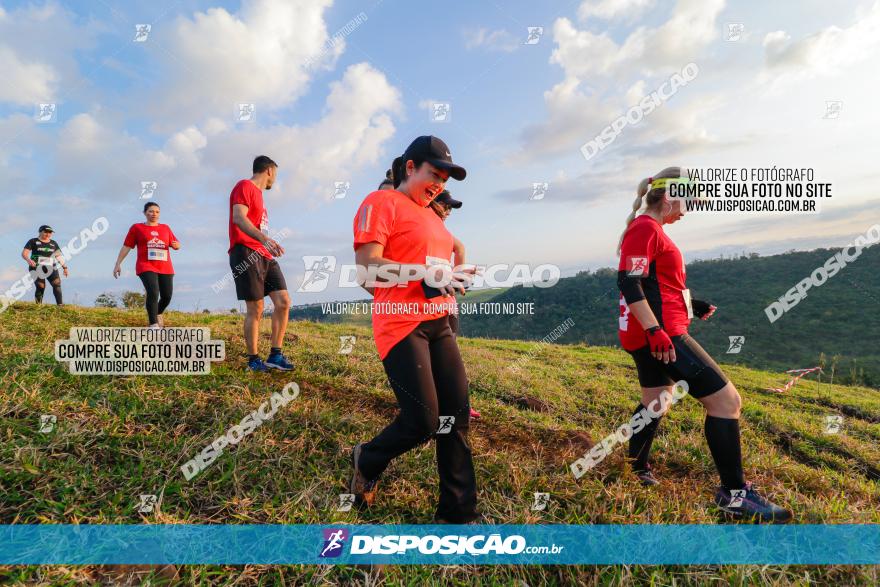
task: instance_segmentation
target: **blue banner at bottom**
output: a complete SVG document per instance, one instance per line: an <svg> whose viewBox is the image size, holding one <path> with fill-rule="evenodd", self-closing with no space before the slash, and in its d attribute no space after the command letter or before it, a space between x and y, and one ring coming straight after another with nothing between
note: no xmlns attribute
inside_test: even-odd
<svg viewBox="0 0 880 587"><path fill-rule="evenodd" d="M880 525L434 525L0 525L0 565L74 564L559 564L745 564L778 565L803 564L880 564Z"/></svg>

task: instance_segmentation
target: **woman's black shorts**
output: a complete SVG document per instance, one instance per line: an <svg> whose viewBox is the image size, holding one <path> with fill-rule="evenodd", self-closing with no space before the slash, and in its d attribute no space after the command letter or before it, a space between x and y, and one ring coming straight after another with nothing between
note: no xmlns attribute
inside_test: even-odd
<svg viewBox="0 0 880 587"><path fill-rule="evenodd" d="M640 385L647 388L671 386L676 382L682 380L686 381L689 387L689 395L695 398L705 397L722 389L729 381L719 366L697 342L687 334L671 337L676 355L676 361L665 364L653 357L647 345L634 351L628 351L632 356L636 365Z"/></svg>

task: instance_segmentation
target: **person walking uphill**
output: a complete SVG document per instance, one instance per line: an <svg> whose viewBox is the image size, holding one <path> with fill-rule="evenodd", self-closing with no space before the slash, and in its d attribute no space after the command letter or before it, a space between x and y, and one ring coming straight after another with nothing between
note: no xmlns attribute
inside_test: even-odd
<svg viewBox="0 0 880 587"><path fill-rule="evenodd" d="M253 162L251 179L241 179L234 187L230 195L229 233L230 245L228 252L238 300L245 301L247 309L244 324L244 333L248 358L247 370L262 372L272 369L290 372L294 367L283 354L282 347L289 317L290 301L285 279L276 258L283 255L284 249L275 241L269 237L268 215L264 203L262 190L270 190L275 182L278 165L267 156L258 156ZM259 326L263 311L265 296L269 296L274 306L271 322L271 348L267 359L263 361L258 354Z"/></svg>
<svg viewBox="0 0 880 587"><path fill-rule="evenodd" d="M179 250L180 244L168 225L159 223L160 207L154 202L146 202L143 211L146 222L133 224L130 228L118 255L113 272L114 279L121 275L121 264L132 249L137 248L136 273L143 283L146 292L145 303L150 328L164 327L163 313L170 303L172 297L174 270L171 262L170 249Z"/></svg>
<svg viewBox="0 0 880 587"><path fill-rule="evenodd" d="M671 394L674 382L684 380L689 393L705 408L705 436L721 482L715 494L715 505L732 516L772 521L786 521L792 513L766 499L744 479L739 422L742 401L735 387L711 357L688 333L691 317L707 319L717 310L714 305L692 298L686 283L685 267L681 253L662 227L676 222L684 216L685 208L683 200L669 197L668 185L672 182L686 182L679 167L670 167L653 177L642 180L617 251L620 257L618 284L620 291L619 337L622 345L633 357L642 391L642 401L636 408L636 414L657 403L663 394ZM629 439L629 457L635 472L645 486L659 484L648 464L650 447L666 406L660 400L661 414ZM635 215L645 205L644 214Z"/></svg>
<svg viewBox="0 0 880 587"><path fill-rule="evenodd" d="M376 281L367 286L374 286L374 308L372 320L375 343L400 410L396 418L371 441L354 446L352 453L353 472L350 491L361 505L371 505L375 499L378 479L393 459L432 438L436 439L436 455L439 478L439 501L434 515L437 523L468 523L478 518L476 482L471 449L467 440L469 425L468 381L457 343L448 321L448 296L464 289L468 276L455 275L449 283L433 290L419 277L407 277L403 265L418 266L426 270L437 263L450 264L453 251L453 238L442 221L427 205L442 191L448 177L463 181L466 170L454 163L446 143L435 137L423 136L412 141L401 159L400 172L394 174L395 190L374 191L364 199L353 221L354 243L357 265L363 269L381 269L384 274L403 279L405 284Z"/></svg>
<svg viewBox="0 0 880 587"><path fill-rule="evenodd" d="M47 225L41 225L38 231L38 236L27 241L23 249L21 257L28 263L29 271L35 275L33 281L35 285L35 304L42 304L47 279L52 287L57 306L63 306L63 300L61 286L61 278L56 267L61 266L66 278L69 274L68 268L64 261L59 245L52 239L53 229Z"/></svg>

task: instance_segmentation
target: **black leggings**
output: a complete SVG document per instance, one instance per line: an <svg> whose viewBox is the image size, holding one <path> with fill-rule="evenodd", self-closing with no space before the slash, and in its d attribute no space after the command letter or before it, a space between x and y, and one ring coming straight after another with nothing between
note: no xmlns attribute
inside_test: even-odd
<svg viewBox="0 0 880 587"><path fill-rule="evenodd" d="M374 480L384 471L392 459L431 439L435 438L440 496L435 517L453 523L465 523L478 517L476 509L476 483L471 450L467 440L469 417L468 382L456 340L450 328L448 317L423 322L410 334L394 346L382 362L401 410L395 419L371 441L363 445L358 466L366 477Z"/></svg>
<svg viewBox="0 0 880 587"><path fill-rule="evenodd" d="M145 306L147 311L150 325L157 323L159 314L163 313L171 301L173 286L173 274L161 274L154 272L143 272L139 276L146 290Z"/></svg>
<svg viewBox="0 0 880 587"><path fill-rule="evenodd" d="M35 289L35 301L38 305L42 303L45 289L46 279L51 284L56 303L56 304L60 305L63 303L61 285L61 279L57 269L45 279L39 278L34 279Z"/></svg>

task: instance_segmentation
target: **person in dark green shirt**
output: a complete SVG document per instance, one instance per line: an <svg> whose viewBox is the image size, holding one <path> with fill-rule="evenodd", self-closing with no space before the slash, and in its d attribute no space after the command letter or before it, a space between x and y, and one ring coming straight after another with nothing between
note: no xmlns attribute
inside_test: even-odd
<svg viewBox="0 0 880 587"><path fill-rule="evenodd" d="M61 266L65 277L69 275L68 269L61 254L60 247L51 237L54 232L50 226L42 225L39 229L39 236L28 240L22 252L22 257L28 264L30 271L34 274L35 294L35 302L41 305L47 279L51 285L56 302L59 306L63 304L61 286L61 278L56 267Z"/></svg>

